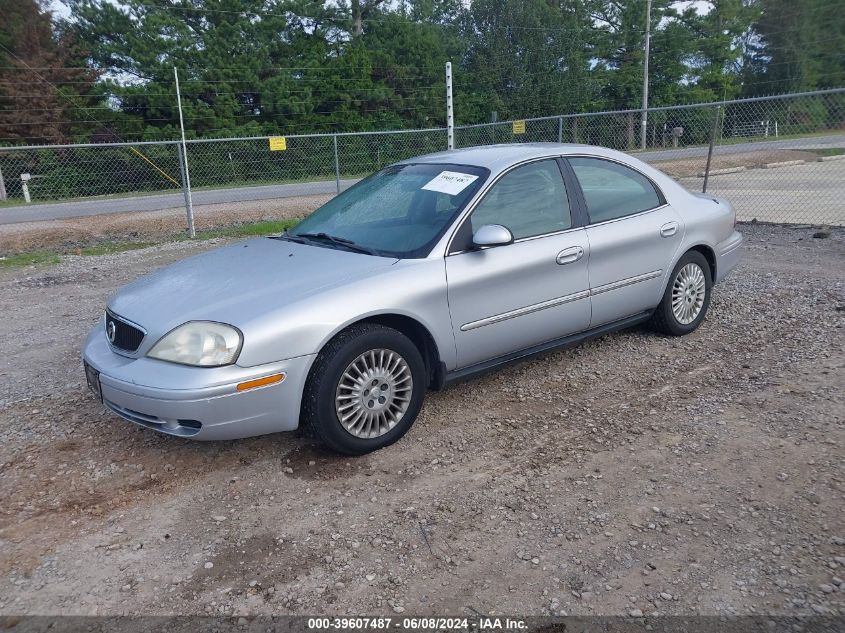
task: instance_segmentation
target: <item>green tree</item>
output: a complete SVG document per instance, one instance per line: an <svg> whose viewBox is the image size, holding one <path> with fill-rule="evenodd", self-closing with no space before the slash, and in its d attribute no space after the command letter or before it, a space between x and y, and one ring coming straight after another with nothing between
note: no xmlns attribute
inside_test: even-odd
<svg viewBox="0 0 845 633"><path fill-rule="evenodd" d="M173 137L178 126L173 66L180 68L184 94L183 103L186 126L192 135L224 134L258 128L271 111L279 124L279 113L301 113L301 100L288 90L283 99L279 96L294 75L288 71L275 71L275 67L288 65L284 37L288 22L282 13L266 12L266 3L256 0L222 0L215 2L149 4L141 0L126 0L117 6L107 0L68 0L75 21L67 26L90 47L92 63L122 81L120 85L113 84L114 92L121 109L142 119L148 137ZM275 104L275 108L263 108L264 101Z"/></svg>
<svg viewBox="0 0 845 633"><path fill-rule="evenodd" d="M647 4L646 0L595 0L587 4L592 19L596 27L594 34L596 63L594 71L602 80L601 95L606 109L628 109L641 107L642 101ZM690 61L695 45L671 2L657 2L653 3L650 16L649 105L677 103L681 93L688 91L692 80L690 76Z"/></svg>
<svg viewBox="0 0 845 633"><path fill-rule="evenodd" d="M43 117L26 129L21 108L7 105L0 119L22 129L21 138L89 138L95 141L174 138L179 134L173 68L179 67L187 135L200 137L440 126L445 123L443 64L449 59L453 66L458 123L487 122L494 110L501 119L640 107L642 96L646 0L323 0L65 0L72 17L51 28L49 15L32 0L0 0L4 18L0 39L21 58L49 67L85 66L102 79L77 91L74 100L97 111L76 107ZM823 0L709 0L694 3L654 0L651 15L650 106L717 100L734 96L843 85L844 12ZM21 71L20 63L2 51L10 67L0 88L9 103L14 90L33 87L31 74L13 83L10 73ZM633 145L639 124L636 115L618 117L615 143ZM49 80L60 88L61 108L70 104L61 94L77 85L56 74ZM83 58L70 43L74 40L87 52Z"/></svg>
<svg viewBox="0 0 845 633"><path fill-rule="evenodd" d="M465 55L457 82L460 90L460 105L456 113L460 121L489 120L491 111L496 111L500 118L518 118L579 110L584 102L589 102L594 92L594 84L589 73L589 51L583 35L589 27L589 17L579 1L547 2L543 0L475 0L464 19Z"/></svg>
<svg viewBox="0 0 845 633"><path fill-rule="evenodd" d="M442 102L430 88L442 82L442 65L454 43L438 25L411 19L392 11L381 12L378 1L333 4L306 0L199 0L189 3L176 0L151 5L145 0L124 0L117 5L109 0L67 0L74 17L67 26L91 48L91 62L121 82L105 84L126 116L122 126L140 125L148 139L175 137L178 128L173 67L179 68L187 135L200 137L289 132L348 130L442 124Z"/></svg>
<svg viewBox="0 0 845 633"><path fill-rule="evenodd" d="M827 0L759 0L755 3L760 15L753 25L754 35L749 46L749 64L744 76L743 95L760 95L845 86L845 5Z"/></svg>
<svg viewBox="0 0 845 633"><path fill-rule="evenodd" d="M679 22L686 30L687 41L693 45L688 58L690 86L688 98L697 101L710 101L736 98L741 90L741 75L747 56L746 51L752 32L753 21L759 16L759 6L746 0L711 0L687 6L677 17Z"/></svg>
<svg viewBox="0 0 845 633"><path fill-rule="evenodd" d="M0 0L0 85L0 143L59 143L72 138L74 130L99 114L96 109L97 98L87 95L97 77L96 71L85 67L84 59L69 33L54 32L50 12L35 0Z"/></svg>

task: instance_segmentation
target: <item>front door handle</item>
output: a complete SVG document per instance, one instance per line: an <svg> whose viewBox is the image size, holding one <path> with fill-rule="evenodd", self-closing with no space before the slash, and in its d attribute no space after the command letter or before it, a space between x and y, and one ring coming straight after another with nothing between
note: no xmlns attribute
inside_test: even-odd
<svg viewBox="0 0 845 633"><path fill-rule="evenodd" d="M676 234L680 225L676 222L670 222L665 224L661 227L660 232L661 237L667 238L672 236Z"/></svg>
<svg viewBox="0 0 845 633"><path fill-rule="evenodd" d="M563 250L559 252L556 258L556 264L563 265L575 262L581 259L584 253L583 247L575 246Z"/></svg>

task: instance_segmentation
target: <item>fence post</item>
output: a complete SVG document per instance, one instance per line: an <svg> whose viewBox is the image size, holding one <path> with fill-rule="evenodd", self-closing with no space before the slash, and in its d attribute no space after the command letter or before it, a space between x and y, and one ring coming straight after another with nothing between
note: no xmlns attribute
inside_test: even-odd
<svg viewBox="0 0 845 633"><path fill-rule="evenodd" d="M181 187L185 201L185 204L188 215L188 226L191 237L195 236L193 224L193 215L192 202L186 178L185 165L183 153L183 146L177 143L176 145L179 165Z"/></svg>
<svg viewBox="0 0 845 633"><path fill-rule="evenodd" d="M641 126L641 150L645 151L647 143L647 129L648 107L649 85L649 64L650 50L651 20L652 0L648 0L646 11L646 23L644 49L643 80L642 103Z"/></svg>
<svg viewBox="0 0 845 633"><path fill-rule="evenodd" d="M452 69L451 62L446 62L445 70L446 74L446 112L447 116L446 120L447 124L447 150L454 150L454 114L453 105L452 82Z"/></svg>
<svg viewBox="0 0 845 633"><path fill-rule="evenodd" d="M336 190L339 195L340 192L340 175L339 160L338 149L337 134L333 135L334 159L335 164L336 186Z"/></svg>
<svg viewBox="0 0 845 633"><path fill-rule="evenodd" d="M715 111L714 122L710 137L703 184L702 193L706 193L709 177L711 163L715 140L718 133L720 114L720 110L721 106L716 106Z"/></svg>
<svg viewBox="0 0 845 633"><path fill-rule="evenodd" d="M4 178L3 177L2 169L0 166L0 201L4 201L7 200L7 194L5 186Z"/></svg>
<svg viewBox="0 0 845 633"><path fill-rule="evenodd" d="M561 117L558 117L558 143L562 143L563 135L563 116L559 116Z"/></svg>
<svg viewBox="0 0 845 633"><path fill-rule="evenodd" d="M187 160L187 150L182 109L180 88L178 74L176 66L174 66L174 74L182 142L180 154L180 171L182 178L182 186L185 197L188 228L189 234L192 239L196 236L193 212L189 170Z"/></svg>

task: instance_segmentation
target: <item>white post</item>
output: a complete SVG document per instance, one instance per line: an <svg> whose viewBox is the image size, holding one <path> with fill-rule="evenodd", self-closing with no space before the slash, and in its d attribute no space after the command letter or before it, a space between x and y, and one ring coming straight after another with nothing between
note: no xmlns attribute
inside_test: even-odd
<svg viewBox="0 0 845 633"><path fill-rule="evenodd" d="M454 149L454 116L453 105L452 82L452 75L451 62L446 62L446 98L447 120L447 149L450 150Z"/></svg>
<svg viewBox="0 0 845 633"><path fill-rule="evenodd" d="M31 179L31 175L28 173L23 173L20 175L22 191L24 199L27 204L31 203L31 198L27 183Z"/></svg>
<svg viewBox="0 0 845 633"><path fill-rule="evenodd" d="M646 150L647 118L649 80L648 76L649 70L650 42L650 18L652 1L648 0L647 5L647 12L645 38L644 53L643 87L642 104L641 131L641 149Z"/></svg>
<svg viewBox="0 0 845 633"><path fill-rule="evenodd" d="M778 137L778 123L776 119L774 123L775 135L776 140ZM0 183L2 180L3 179L0 179Z"/></svg>
<svg viewBox="0 0 845 633"><path fill-rule="evenodd" d="M3 177L2 168L0 168L0 201L5 201L7 198L7 194L5 186L4 178Z"/></svg>
<svg viewBox="0 0 845 633"><path fill-rule="evenodd" d="M186 206L189 234L192 239L196 236L193 213L190 181L184 124L183 119L179 81L177 68L174 65L174 72L181 132L182 146L182 154L181 158L183 162L185 179L186 194Z"/></svg>

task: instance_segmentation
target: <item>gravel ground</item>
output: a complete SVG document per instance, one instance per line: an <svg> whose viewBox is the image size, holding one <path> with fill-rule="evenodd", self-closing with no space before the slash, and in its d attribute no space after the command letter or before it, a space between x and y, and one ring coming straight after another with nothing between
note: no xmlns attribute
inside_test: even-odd
<svg viewBox="0 0 845 633"><path fill-rule="evenodd" d="M184 243L96 258L67 258L60 266L0 271L2 405L0 419L0 614L362 614L658 614L845 614L845 523L843 519L843 353L845 232L836 229L827 239L812 239L812 230L747 225L748 251L739 269L715 290L709 318L695 334L679 339L663 338L643 329L611 335L429 395L420 418L405 440L373 455L351 460L326 453L302 436L287 434L203 445L157 435L108 416L85 392L77 349L111 291L139 274L210 246Z"/></svg>

